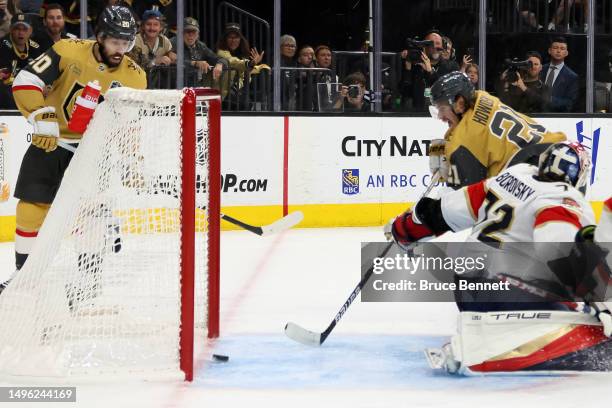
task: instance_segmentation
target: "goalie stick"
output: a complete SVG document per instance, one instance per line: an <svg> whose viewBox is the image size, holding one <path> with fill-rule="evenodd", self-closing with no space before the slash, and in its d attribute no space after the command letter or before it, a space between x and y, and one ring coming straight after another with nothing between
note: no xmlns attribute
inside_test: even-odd
<svg viewBox="0 0 612 408"><path fill-rule="evenodd" d="M326 329L322 333L317 333L306 329L292 322L287 323L284 330L285 334L291 339L302 344L310 346L320 346L331 333L344 314L370 278L373 274L374 264L365 273L362 278ZM417 201L417 202L429 194L439 178L438 172L435 172L430 183L425 191ZM392 241L386 245L378 258L384 257L395 243Z"/></svg>

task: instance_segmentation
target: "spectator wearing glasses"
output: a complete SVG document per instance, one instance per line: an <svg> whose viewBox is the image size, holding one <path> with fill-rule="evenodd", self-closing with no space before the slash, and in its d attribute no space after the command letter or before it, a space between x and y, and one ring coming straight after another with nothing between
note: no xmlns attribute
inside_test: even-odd
<svg viewBox="0 0 612 408"><path fill-rule="evenodd" d="M281 57L281 66L288 67L295 67L297 64L295 58L296 53L297 49L297 45L295 37L286 34L280 37Z"/></svg>
<svg viewBox="0 0 612 408"><path fill-rule="evenodd" d="M291 111L296 110L296 100L297 78L296 71L284 69L286 70L281 70L281 93L282 109ZM285 34L280 37L280 41L281 67L285 67L292 68L297 67L297 63L295 57L297 46L295 37Z"/></svg>

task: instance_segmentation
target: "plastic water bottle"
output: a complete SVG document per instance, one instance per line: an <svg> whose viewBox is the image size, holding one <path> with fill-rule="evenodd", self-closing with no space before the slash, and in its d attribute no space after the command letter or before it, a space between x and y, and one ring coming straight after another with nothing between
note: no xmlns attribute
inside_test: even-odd
<svg viewBox="0 0 612 408"><path fill-rule="evenodd" d="M101 87L97 80L95 80L88 83L80 95L76 99L71 117L67 125L71 131L81 134L85 132L86 128L94 113L101 91Z"/></svg>

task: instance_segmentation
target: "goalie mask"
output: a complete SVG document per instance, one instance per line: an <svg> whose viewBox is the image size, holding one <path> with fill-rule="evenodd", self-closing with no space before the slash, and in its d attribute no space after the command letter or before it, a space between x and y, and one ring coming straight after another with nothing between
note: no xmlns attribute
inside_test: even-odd
<svg viewBox="0 0 612 408"><path fill-rule="evenodd" d="M589 155L585 148L578 142L561 142L553 144L549 147L540 155L539 164L538 176L540 180L554 182L561 181L572 185L582 193L586 194L587 183L590 166L590 160Z"/></svg>
<svg viewBox="0 0 612 408"><path fill-rule="evenodd" d="M96 33L99 43L108 38L118 40L122 40L126 42L123 49L120 51L128 52L133 48L137 31L137 26L134 18L131 12L127 7L121 6L109 6L104 9L99 18Z"/></svg>

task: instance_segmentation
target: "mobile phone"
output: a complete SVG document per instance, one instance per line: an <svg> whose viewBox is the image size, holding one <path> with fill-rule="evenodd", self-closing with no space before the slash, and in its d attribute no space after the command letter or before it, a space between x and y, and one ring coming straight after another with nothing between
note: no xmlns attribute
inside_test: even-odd
<svg viewBox="0 0 612 408"><path fill-rule="evenodd" d="M473 61L474 59L474 47L470 47L466 49L466 55L468 55Z"/></svg>

